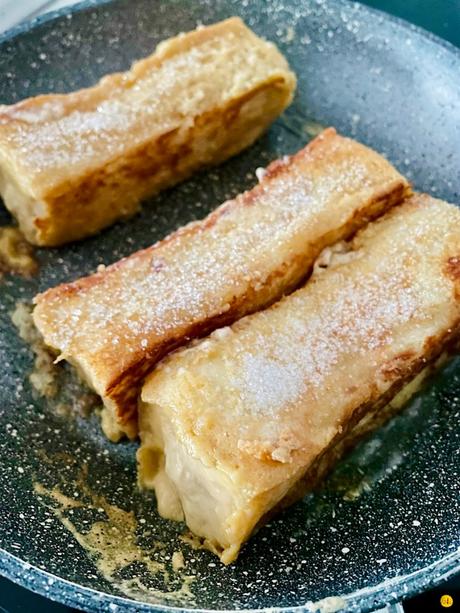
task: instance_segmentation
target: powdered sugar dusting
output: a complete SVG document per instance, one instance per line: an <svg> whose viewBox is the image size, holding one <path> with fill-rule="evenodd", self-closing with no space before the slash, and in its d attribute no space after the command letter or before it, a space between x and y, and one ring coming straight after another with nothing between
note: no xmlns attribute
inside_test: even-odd
<svg viewBox="0 0 460 613"><path fill-rule="evenodd" d="M103 165L126 151L128 133L130 150L166 132L179 127L187 129L195 116L222 105L249 90L262 81L277 74L277 61L279 70L285 70L286 62L266 42L250 36L241 36L230 30L191 47L184 53L173 54L159 62L148 59L137 64L132 71L103 79L97 87L82 94L74 94L12 107L3 107L4 114L0 121L0 133L10 152L14 152L18 160L33 176L45 172L50 181L99 165ZM185 96L177 92L188 92Z"/></svg>
<svg viewBox="0 0 460 613"><path fill-rule="evenodd" d="M306 153L296 158L283 170L265 180L251 193L224 204L216 215L201 223L187 227L151 251L139 252L112 268L95 275L90 286L76 293L59 291L48 294L40 313L38 321L48 343L60 349L64 356L98 361L102 355L123 367L130 362L133 353L154 352L159 341L180 336L187 327L228 311L233 303L262 290L273 272L281 269L288 262L299 257L301 269L289 274L302 275L310 267L319 248L315 246L321 237L342 226L372 198L373 189L381 189L386 177L392 181L397 175L383 159L368 152L351 141L334 136L322 145L321 153L315 158ZM287 275L279 278L279 294L293 277ZM242 308L251 308L252 301Z"/></svg>
<svg viewBox="0 0 460 613"><path fill-rule="evenodd" d="M300 291L273 313L272 319L269 312L260 321L260 334L256 323L254 330L242 335L241 342L242 351L252 347L251 352L238 357L239 365L237 377L232 381L242 400L241 406L254 413L272 416L296 401L303 395L321 387L327 378L347 355L354 354L358 358L362 356L372 356L373 351L392 341L392 330L414 318L419 302L412 286L404 287L406 282L410 281L403 270L385 276L370 274L358 278L339 275L332 279L330 285L334 292L329 301L321 301L315 313L314 307L314 291L310 294L309 288ZM273 331L268 339L264 332L267 321Z"/></svg>
<svg viewBox="0 0 460 613"><path fill-rule="evenodd" d="M233 394L235 409L243 413L272 418L300 401L305 405L318 402L337 388L337 379L341 379L347 388L355 386L354 367L361 369L358 379L363 377L362 369L370 368L369 374L383 390L389 382L378 374L387 361L409 348L416 352L421 350L425 339L436 333L450 307L443 314L443 305L451 304L453 289L443 273L447 244L455 251L455 236L460 226L458 210L448 204L417 196L412 201L375 226L368 227L354 242L354 257L334 267L326 274L317 275L307 286L271 308L239 322L233 328L234 334L218 347L214 347L205 373L213 373L212 356L217 355L216 369L223 362L228 377L219 393ZM262 427L266 431L271 424L278 428L277 422L268 420Z"/></svg>
<svg viewBox="0 0 460 613"><path fill-rule="evenodd" d="M123 13L116 4L90 6L82 16L71 15L29 34L29 44L22 37L2 44L2 100L12 102L38 91L73 89L99 77L98 60L107 72L115 69L118 58L130 59L150 52L151 42L194 25L191 14L209 23L220 18L219 10L241 14L258 32L276 40L276 30L294 26L298 38L284 48L299 76L299 94L288 112L302 127L305 117L341 125L344 131L353 130L351 114L360 114L356 137L386 150L393 161L412 177L418 189L434 186L443 197L458 201L459 148L455 146L460 105L457 90L460 65L454 53L383 14L370 13L362 3L325 1L255 3L248 0L184 2L162 3L128 2ZM415 411L406 411L375 437L382 446L360 466L360 450L340 468L346 479L359 481L384 465L394 449L402 451L405 462L383 483L353 502L344 501L331 482L255 535L235 566L207 568L213 554L186 548L187 574L196 575L194 606L200 609L224 608L259 609L272 613L287 609L303 613L317 601L331 595L343 596L350 610L372 610L426 589L428 583L438 583L459 565L459 464L452 461L459 448L459 361L422 395ZM41 506L14 467L19 465L50 487L65 478L64 493L72 495L72 481L82 465L89 465L90 487L133 513L146 530L145 538L136 535L144 550L152 545L152 534L167 546L155 554L168 568L173 551L184 546L179 539L184 525L159 520L153 510L152 496L133 496L135 468L133 447L104 442L96 420L73 427L68 419L55 418L42 402L31 399L25 382L30 365L10 328L8 314L17 299L28 300L39 288L35 281L7 280L0 291L0 305L3 357L0 377L2 386L1 495L14 521L2 521L4 548L14 554L17 581L35 585L57 597L78 597L81 609L91 609L104 601L111 611L123 606L110 602L117 586L107 584L60 525L43 525L49 511ZM168 233L178 224L203 215L203 210L209 207L219 178L220 194L242 188L246 172L267 164L270 157L300 148L307 136L294 136L278 121L270 135L245 155L208 177L188 182L168 203L165 195L142 216L93 240L55 252L41 250L40 289L86 274L101 261L109 262L146 245L146 237ZM138 563L126 569L125 581L158 582ZM86 591L61 579L70 577L93 590ZM39 67L27 74L27 61L32 55ZM86 508L83 519L102 520ZM420 527L412 527L412 518L427 518ZM345 561L340 551L345 544L352 549ZM44 448L53 463L44 462L40 453ZM53 572L37 576L36 565ZM43 65L37 56L43 49L48 55ZM151 597L147 587L139 599ZM408 35L414 45L404 45Z"/></svg>
<svg viewBox="0 0 460 613"><path fill-rule="evenodd" d="M304 374L300 364L293 362L288 363L266 357L264 354L249 354L242 356L242 369L243 375L237 384L240 390L248 399L248 404L254 412L263 414L295 401L304 390Z"/></svg>

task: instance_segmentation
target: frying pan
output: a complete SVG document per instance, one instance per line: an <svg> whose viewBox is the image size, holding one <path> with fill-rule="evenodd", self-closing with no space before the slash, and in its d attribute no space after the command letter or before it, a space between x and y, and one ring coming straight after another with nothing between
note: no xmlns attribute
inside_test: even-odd
<svg viewBox="0 0 460 613"><path fill-rule="evenodd" d="M127 68L132 61L151 52L158 40L237 13L258 33L277 42L300 79L296 99L283 117L249 151L151 200L136 217L93 238L58 249L37 250L40 273L29 280L5 275L0 286L0 507L1 572L14 581L56 600L90 611L110 611L275 609L282 611L334 610L369 611L439 582L460 568L459 442L460 362L455 360L434 378L399 417L363 443L339 466L322 487L262 529L245 548L236 564L223 568L209 552L194 549L183 537L185 526L162 520L156 513L153 495L137 491L135 476L135 443L110 444L101 435L96 414L81 415L81 390L70 381L51 402L35 395L28 378L33 365L32 353L10 320L17 302L30 302L35 292L93 271L99 263L108 263L148 245L184 223L203 216L220 202L255 183L254 169L277 157L301 148L323 125L332 125L383 153L421 189L453 202L460 203L460 54L452 46L400 21L354 3L331 0L271 0L267 3L238 0L166 1L120 0L85 3L17 28L0 39L0 103L11 103L36 93L67 91L94 83L102 74ZM11 223L7 212L0 209L0 225ZM62 379L72 378L63 366Z"/></svg>

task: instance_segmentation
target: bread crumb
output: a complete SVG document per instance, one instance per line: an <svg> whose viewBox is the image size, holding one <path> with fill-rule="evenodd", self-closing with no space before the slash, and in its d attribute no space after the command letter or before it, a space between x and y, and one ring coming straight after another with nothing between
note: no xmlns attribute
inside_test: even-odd
<svg viewBox="0 0 460 613"><path fill-rule="evenodd" d="M178 551L174 551L172 557L172 566L174 571L176 572L185 567L185 562L183 554L179 549Z"/></svg>
<svg viewBox="0 0 460 613"><path fill-rule="evenodd" d="M29 344L35 355L34 368L29 377L30 382L39 395L51 398L56 395L58 388L56 378L56 368L54 362L54 357L45 346L41 336L34 324L32 317L32 306L26 303L18 302L15 309L11 315L11 320L18 330L20 337Z"/></svg>
<svg viewBox="0 0 460 613"><path fill-rule="evenodd" d="M14 273L26 277L30 277L38 271L38 265L33 256L33 248L26 240L17 227L0 227L0 273Z"/></svg>

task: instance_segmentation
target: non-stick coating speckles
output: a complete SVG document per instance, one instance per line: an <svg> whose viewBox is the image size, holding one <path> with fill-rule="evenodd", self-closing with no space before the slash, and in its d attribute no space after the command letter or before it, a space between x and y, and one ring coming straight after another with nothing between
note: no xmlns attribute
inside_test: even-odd
<svg viewBox="0 0 460 613"><path fill-rule="evenodd" d="M177 606L191 609L292 608L304 605L306 611L346 605L352 611L369 611L440 579L459 565L459 463L454 461L459 448L460 362L454 361L412 403L409 408L342 462L321 490L303 500L259 531L244 549L236 564L224 568L211 553L194 549L181 538L186 527L160 519L152 496L136 489L135 443L110 444L101 434L97 417L55 411L56 405L38 396L28 381L35 357L10 320L17 302L29 302L37 292L88 273L152 243L188 221L204 217L215 206L256 183L255 170L302 147L323 126L331 125L383 153L421 190L460 204L460 60L458 52L403 24L353 3L336 0L273 0L255 3L244 0L170 0L153 4L148 0L120 0L87 4L83 11L64 15L0 40L0 103L11 103L33 94L66 91L92 84L103 74L127 68L133 60L148 55L162 38L238 13L253 30L278 44L298 77L298 90L292 106L251 149L217 168L207 171L146 203L139 215L93 238L60 249L36 250L40 273L31 279L4 275L0 283L0 481L2 572L24 585L82 609L94 611L147 610ZM127 555L105 564L111 527ZM9 225L10 217L0 209L0 226ZM175 569L180 553L185 567Z"/></svg>

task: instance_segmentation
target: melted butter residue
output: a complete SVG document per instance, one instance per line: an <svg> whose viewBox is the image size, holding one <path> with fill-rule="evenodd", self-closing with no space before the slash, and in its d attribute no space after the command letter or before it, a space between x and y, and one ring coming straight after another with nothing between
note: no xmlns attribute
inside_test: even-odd
<svg viewBox="0 0 460 613"><path fill-rule="evenodd" d="M178 550L173 552L172 559L172 564L173 568L176 572L185 567L185 560L182 551Z"/></svg>
<svg viewBox="0 0 460 613"><path fill-rule="evenodd" d="M10 226L0 227L0 273L14 273L22 276L29 277L38 272L38 265L33 256L33 247L27 242L18 228Z"/></svg>
<svg viewBox="0 0 460 613"><path fill-rule="evenodd" d="M11 314L12 323L16 326L20 337L29 345L35 357L33 370L29 375L29 380L32 386L40 396L47 398L49 407L57 414L63 417L68 417L77 414L87 418L93 410L100 406L100 399L78 377L74 369L67 369L56 362L56 357L45 343L42 336L35 326L32 315L33 307L30 303L17 302L14 310Z"/></svg>
<svg viewBox="0 0 460 613"><path fill-rule="evenodd" d="M206 548L203 543L203 539L192 533L192 532L187 531L179 537L181 541L185 543L190 546L194 550L205 550Z"/></svg>
<svg viewBox="0 0 460 613"><path fill-rule="evenodd" d="M34 368L29 377L31 384L40 395L50 398L54 397L58 390L56 366L54 364L54 358L44 344L41 336L34 324L32 317L32 305L20 302L19 301L11 315L11 320L18 330L20 336L31 348L35 356Z"/></svg>
<svg viewBox="0 0 460 613"><path fill-rule="evenodd" d="M164 561L153 560L151 556L154 552L163 549L164 544L154 542L151 549L147 550L140 547L137 541L137 522L133 512L124 510L110 503L101 495L91 491L86 481L86 474L83 470L77 484L87 502L67 496L57 486L49 488L38 482L34 483L34 491L42 498L46 498L53 502L39 501L56 516L71 533L91 559L102 576L127 597L155 604L170 602L182 604L191 604L195 599L190 587L195 577L179 573L182 566L173 563L171 572ZM77 528L76 522L72 521L72 513L79 508L90 509L105 514L105 519L96 521L83 531ZM162 591L147 584L149 579L160 574L166 586L177 585L177 578L181 583L180 587ZM133 573L133 569L129 570L130 578L124 578L128 573L127 569L135 563L142 565L145 569L140 576L139 572Z"/></svg>
<svg viewBox="0 0 460 613"><path fill-rule="evenodd" d="M356 486L347 489L343 495L343 499L348 502L356 500L365 492L369 492L372 488L372 484L370 483L364 478L363 480L359 482Z"/></svg>
<svg viewBox="0 0 460 613"><path fill-rule="evenodd" d="M304 132L309 136L313 138L317 136L327 127L315 121L306 121L303 126L303 132Z"/></svg>

